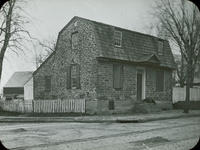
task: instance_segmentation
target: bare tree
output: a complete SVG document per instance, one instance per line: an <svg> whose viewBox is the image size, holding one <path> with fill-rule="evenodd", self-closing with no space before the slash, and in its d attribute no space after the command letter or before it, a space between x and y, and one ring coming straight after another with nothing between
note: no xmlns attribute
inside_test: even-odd
<svg viewBox="0 0 200 150"><path fill-rule="evenodd" d="M185 67L183 55L181 55L180 60L175 60L177 66L176 73L178 78L177 78L176 82L179 83L180 87L184 87L185 86L186 76L186 67Z"/></svg>
<svg viewBox="0 0 200 150"><path fill-rule="evenodd" d="M178 45L174 45L173 39L171 37L169 33L165 28L162 23L161 24L159 20L158 22L153 22L147 25L146 26L144 29L148 35L149 34L163 39L170 41L170 44L172 48L177 47L177 46ZM174 55L176 66L176 70L173 75L174 84L178 83L181 86L179 87L184 87L186 79L186 72L184 60L183 55L176 54L177 52L177 48L176 49L175 51L173 48ZM153 16L155 16L155 12L154 11Z"/></svg>
<svg viewBox="0 0 200 150"><path fill-rule="evenodd" d="M23 52L23 50L25 47L23 42L26 40L28 41L28 38L32 38L31 37L29 33L24 27L25 24L29 23L25 17L21 15L21 13L23 10L21 7L21 5L25 3L24 2L23 0L9 0L9 1L5 3L2 7L0 11L0 82L1 80L2 71L4 56L7 50L9 50L17 54L18 56L19 52Z"/></svg>
<svg viewBox="0 0 200 150"><path fill-rule="evenodd" d="M159 24L163 26L161 27L168 33L169 37L169 38L180 50L180 52L186 65L186 104L184 110L185 114L189 112L190 87L192 87L194 78L194 72L195 66L199 57L200 57L200 15L199 11L197 7L191 3L185 0L158 0L155 9L154 7L155 12L154 15L158 20Z"/></svg>
<svg viewBox="0 0 200 150"><path fill-rule="evenodd" d="M38 41L37 42L37 43L33 45L33 47L35 55L34 60L36 64L36 68L38 68L47 58L49 56L55 51L56 43L54 39L49 38L48 40Z"/></svg>
<svg viewBox="0 0 200 150"><path fill-rule="evenodd" d="M8 0L1 0L0 3L0 10L1 8Z"/></svg>

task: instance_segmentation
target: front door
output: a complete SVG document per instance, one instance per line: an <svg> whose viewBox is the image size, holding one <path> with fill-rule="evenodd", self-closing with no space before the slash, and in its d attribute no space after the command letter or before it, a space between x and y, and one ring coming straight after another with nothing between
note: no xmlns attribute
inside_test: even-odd
<svg viewBox="0 0 200 150"><path fill-rule="evenodd" d="M137 100L141 100L142 98L142 82L143 84L142 79L142 74L143 73L139 72L137 74Z"/></svg>

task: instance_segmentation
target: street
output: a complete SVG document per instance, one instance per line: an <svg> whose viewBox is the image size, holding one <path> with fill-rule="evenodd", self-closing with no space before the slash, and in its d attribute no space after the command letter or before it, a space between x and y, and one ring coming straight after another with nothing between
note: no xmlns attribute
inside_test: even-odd
<svg viewBox="0 0 200 150"><path fill-rule="evenodd" d="M191 117L189 118L172 119L155 121L143 123L71 123L25 123L0 123L0 139L4 145L8 148L12 150L21 150L25 149L30 150L41 150L39 149L48 150L107 150L141 150L139 149L148 150L187 150L193 147L197 142L200 135L200 117Z"/></svg>

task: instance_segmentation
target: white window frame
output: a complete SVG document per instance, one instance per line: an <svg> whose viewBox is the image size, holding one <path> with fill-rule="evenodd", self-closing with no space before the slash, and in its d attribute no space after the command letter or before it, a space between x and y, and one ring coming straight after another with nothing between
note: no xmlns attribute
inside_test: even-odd
<svg viewBox="0 0 200 150"><path fill-rule="evenodd" d="M114 45L117 47L122 47L122 32L120 31L114 31ZM120 34L120 39L116 39L116 34L120 33L118 34ZM120 45L116 45L117 41L116 43L116 40L120 40Z"/></svg>

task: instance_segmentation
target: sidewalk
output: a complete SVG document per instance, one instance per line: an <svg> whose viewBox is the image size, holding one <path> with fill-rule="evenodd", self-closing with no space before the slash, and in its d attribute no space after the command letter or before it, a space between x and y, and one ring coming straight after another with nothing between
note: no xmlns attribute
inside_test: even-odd
<svg viewBox="0 0 200 150"><path fill-rule="evenodd" d="M191 110L188 115L182 112L184 111L180 110L172 110L168 111L164 111L155 113L148 114L144 114L120 115L113 115L85 116L78 116L70 117L72 116L62 117L36 117L28 117L24 115L25 116L0 116L0 123L5 122L33 122L73 122L92 123L101 123L105 122L116 123L140 123L144 122L160 120L171 119L181 118L190 117L200 117L200 110Z"/></svg>

